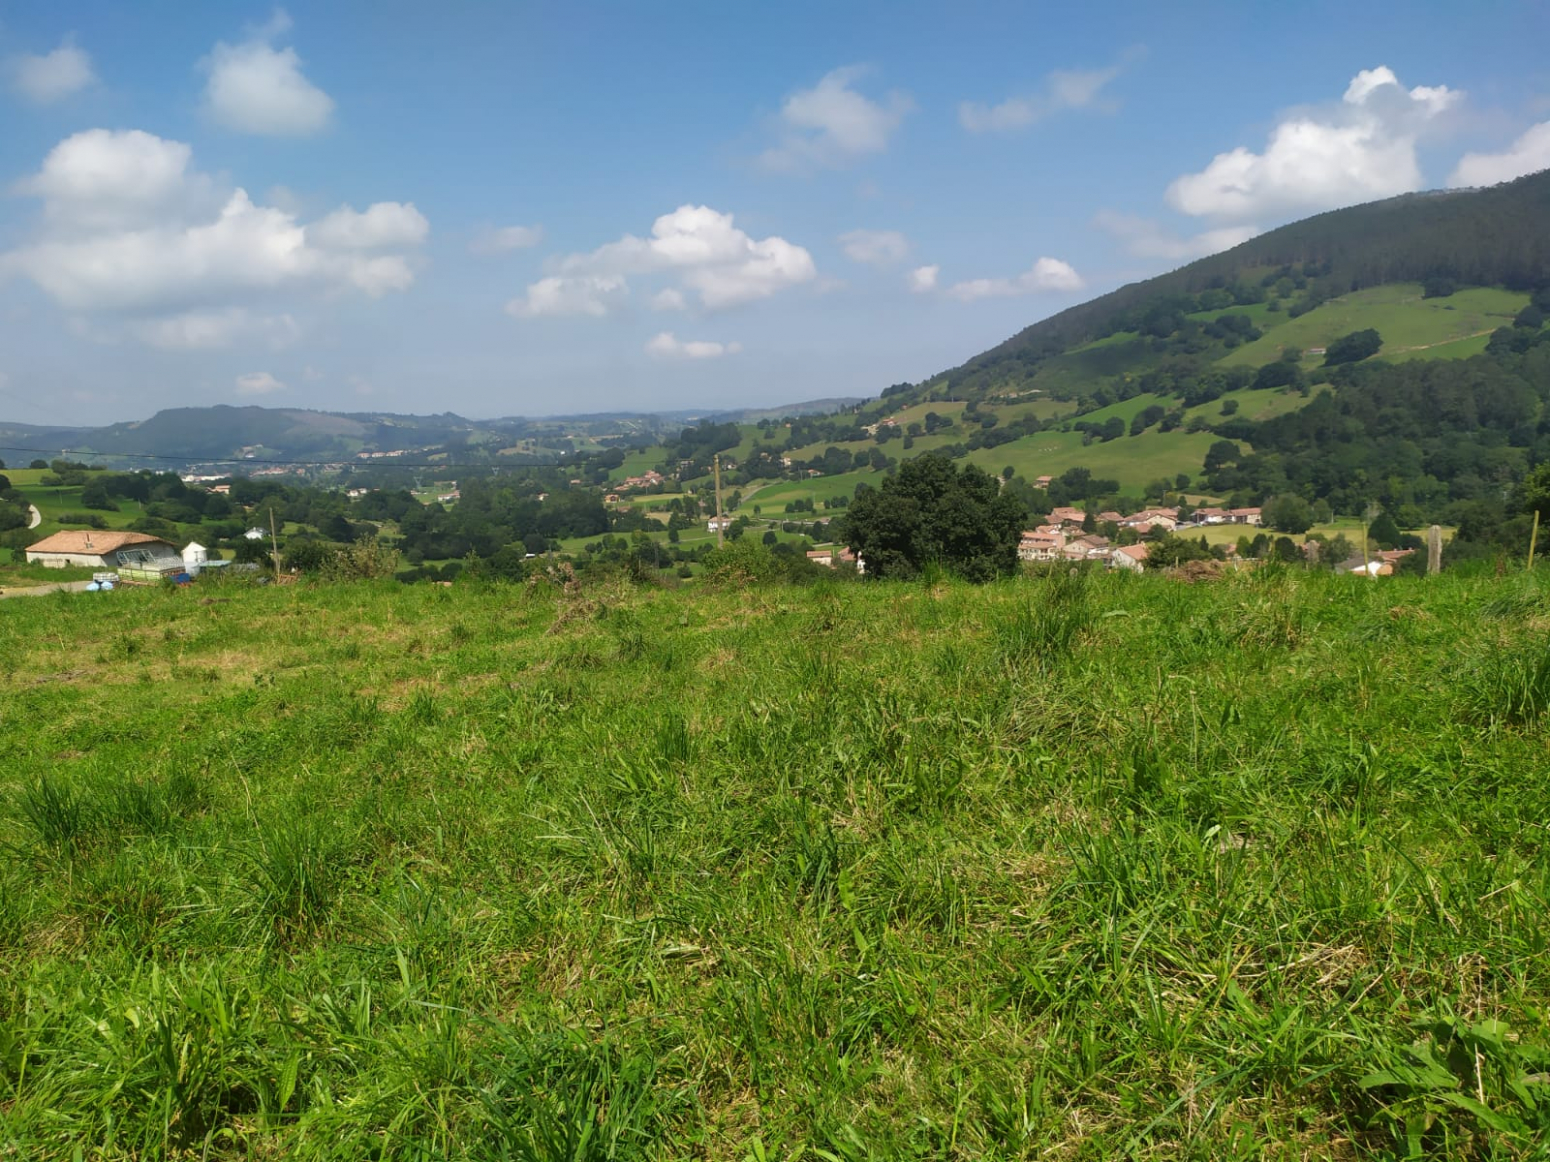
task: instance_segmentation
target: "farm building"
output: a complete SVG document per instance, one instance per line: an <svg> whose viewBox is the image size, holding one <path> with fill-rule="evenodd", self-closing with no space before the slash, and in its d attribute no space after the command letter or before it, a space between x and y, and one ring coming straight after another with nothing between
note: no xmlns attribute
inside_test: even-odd
<svg viewBox="0 0 1550 1162"><path fill-rule="evenodd" d="M164 539L143 533L126 531L66 530L49 536L26 549L26 561L52 567L78 566L102 569L128 569L161 572L182 570L183 558L176 546Z"/></svg>
<svg viewBox="0 0 1550 1162"><path fill-rule="evenodd" d="M232 562L220 558L218 553L213 560L210 556L210 550L196 542L192 541L182 549L182 559L185 571L192 577L196 577L206 570L227 568Z"/></svg>

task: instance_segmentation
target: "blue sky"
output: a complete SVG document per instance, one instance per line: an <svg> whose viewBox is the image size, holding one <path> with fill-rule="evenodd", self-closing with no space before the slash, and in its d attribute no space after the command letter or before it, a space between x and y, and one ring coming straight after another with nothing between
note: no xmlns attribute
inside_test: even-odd
<svg viewBox="0 0 1550 1162"><path fill-rule="evenodd" d="M142 418L163 407L217 403L497 415L772 405L831 395L865 395L948 368L1052 312L1310 213L1418 188L1488 184L1550 166L1550 7L1544 3L1232 5L904 3L430 5L381 1L322 5L0 4L0 416L21 423L96 423Z"/></svg>

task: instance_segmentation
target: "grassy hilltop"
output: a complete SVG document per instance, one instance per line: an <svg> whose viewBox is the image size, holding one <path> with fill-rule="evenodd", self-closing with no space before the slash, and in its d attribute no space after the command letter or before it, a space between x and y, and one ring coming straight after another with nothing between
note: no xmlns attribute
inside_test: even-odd
<svg viewBox="0 0 1550 1162"><path fill-rule="evenodd" d="M915 1158L1530 1157L1550 1126L1550 882L1543 781L1550 699L1550 589L1537 577L1364 580L1271 570L1194 588L1156 575L1031 578L997 584L730 584L681 589L362 585L134 592L0 603L7 722L0 762L0 1153L14 1158Z"/></svg>

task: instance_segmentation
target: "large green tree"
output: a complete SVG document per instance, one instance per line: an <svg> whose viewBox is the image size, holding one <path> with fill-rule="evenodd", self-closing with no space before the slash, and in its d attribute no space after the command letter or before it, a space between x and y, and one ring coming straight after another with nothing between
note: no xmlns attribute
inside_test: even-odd
<svg viewBox="0 0 1550 1162"><path fill-rule="evenodd" d="M1545 461L1534 468L1523 481L1519 490L1519 500L1525 512L1538 512L1542 522L1550 517L1550 461Z"/></svg>
<svg viewBox="0 0 1550 1162"><path fill-rule="evenodd" d="M903 578L916 577L927 564L934 563L972 581L986 581L1016 570L1018 541L1029 517L1025 504L974 464L959 468L948 458L930 453L907 461L878 488L859 488L845 516L845 542L862 558L868 577Z"/></svg>
<svg viewBox="0 0 1550 1162"><path fill-rule="evenodd" d="M1295 494L1283 494L1274 497L1265 503L1263 510L1263 524L1277 531L1295 534L1305 533L1315 522L1312 507L1304 498Z"/></svg>
<svg viewBox="0 0 1550 1162"><path fill-rule="evenodd" d="M1385 510L1379 513L1368 528L1367 534L1370 542L1380 548L1391 549L1398 546L1402 533L1392 515Z"/></svg>

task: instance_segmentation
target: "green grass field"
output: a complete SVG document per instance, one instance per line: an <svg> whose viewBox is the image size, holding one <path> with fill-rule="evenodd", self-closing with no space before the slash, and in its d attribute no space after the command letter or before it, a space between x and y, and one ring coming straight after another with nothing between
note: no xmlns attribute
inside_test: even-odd
<svg viewBox="0 0 1550 1162"><path fill-rule="evenodd" d="M1172 479L1180 470L1198 475L1207 450L1217 438L1209 433L1189 434L1180 429L1164 434L1153 428L1135 437L1126 436L1110 441L1084 445L1082 432L1044 431L995 448L972 452L966 459L997 475L1008 465L1030 481L1042 475L1058 476L1071 467L1088 467L1095 477L1119 480L1122 489L1138 496L1146 485L1161 478Z"/></svg>
<svg viewBox="0 0 1550 1162"><path fill-rule="evenodd" d="M1303 350L1323 346L1352 331L1375 328L1385 341L1379 357L1462 357L1482 351L1490 331L1509 323L1527 301L1527 295L1491 288L1468 288L1446 298L1423 299L1421 284L1393 284L1355 292L1330 301L1296 319L1287 319L1267 330L1261 339L1235 349L1219 361L1223 365L1257 366L1275 360L1286 345ZM1458 341L1478 337L1479 348ZM1268 315L1258 322L1263 327L1277 315Z"/></svg>
<svg viewBox="0 0 1550 1162"><path fill-rule="evenodd" d="M699 584L672 592L608 582L570 594L541 585L201 587L0 603L8 728L0 743L0 1151L15 1159L373 1159L1535 1158L1550 1132L1550 861L1542 790L1550 688L1550 581L1520 574L1367 581L1270 569L1193 587L1157 575L1026 578L978 589L951 583Z"/></svg>
<svg viewBox="0 0 1550 1162"><path fill-rule="evenodd" d="M1219 399L1185 410L1185 423L1197 416L1202 416L1212 423L1220 423L1224 418L1222 407L1227 400L1235 400L1238 404L1237 416L1249 420L1259 421L1290 413L1306 406L1317 392L1329 388L1321 387L1313 390L1307 398L1294 391L1278 389L1244 389L1224 393Z"/></svg>
<svg viewBox="0 0 1550 1162"><path fill-rule="evenodd" d="M876 488L885 477L883 473L871 470L859 470L827 477L810 478L805 480L772 482L750 496L745 493L745 508L758 503L766 516L783 515L784 504L798 500L810 500L820 507L817 515L824 515L820 502L839 496L852 496L858 483L866 483ZM890 449L897 447L891 444Z"/></svg>
<svg viewBox="0 0 1550 1162"><path fill-rule="evenodd" d="M656 469L669 460L670 456L668 449L660 445L654 445L646 448L628 451L623 464L609 473L610 480L617 482L632 476L639 476L650 470Z"/></svg>

